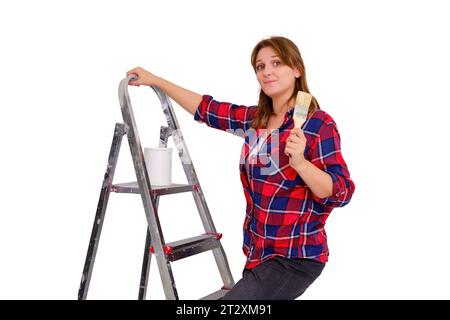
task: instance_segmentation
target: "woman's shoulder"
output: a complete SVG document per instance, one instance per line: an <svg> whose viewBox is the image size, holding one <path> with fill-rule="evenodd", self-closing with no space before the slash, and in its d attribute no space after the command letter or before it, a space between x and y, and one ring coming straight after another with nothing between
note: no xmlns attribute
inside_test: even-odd
<svg viewBox="0 0 450 320"><path fill-rule="evenodd" d="M330 125L335 124L335 122L332 116L327 112L322 109L317 109L316 111L312 113L305 129L312 131L317 133L322 127Z"/></svg>
<svg viewBox="0 0 450 320"><path fill-rule="evenodd" d="M320 120L325 123L327 123L333 121L334 123L334 119L333 118L329 113L322 109L317 109L316 111L312 113L311 118L316 118L314 119Z"/></svg>

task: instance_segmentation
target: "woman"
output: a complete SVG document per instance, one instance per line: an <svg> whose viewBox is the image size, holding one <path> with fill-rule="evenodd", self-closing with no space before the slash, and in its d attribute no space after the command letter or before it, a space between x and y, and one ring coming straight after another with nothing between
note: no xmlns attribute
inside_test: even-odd
<svg viewBox="0 0 450 320"><path fill-rule="evenodd" d="M132 81L129 85L146 85L157 86L186 110L194 115L194 119L216 129L225 130L243 137L245 141L241 154L240 173L247 205L244 227L244 240L243 249L247 259L242 278L223 298L232 300L245 299L294 299L300 296L321 273L328 259L327 237L324 227L327 218L333 208L345 206L350 200L355 188L340 149L340 137L336 124L331 116L320 108L316 99L312 99L307 118L301 128L294 128L293 115L297 91L309 92L303 61L296 45L285 37L272 37L261 41L252 49L251 62L261 88L258 105L249 107L217 101L207 94L202 96L167 81L141 68L136 68L126 73L138 75L138 80Z"/></svg>

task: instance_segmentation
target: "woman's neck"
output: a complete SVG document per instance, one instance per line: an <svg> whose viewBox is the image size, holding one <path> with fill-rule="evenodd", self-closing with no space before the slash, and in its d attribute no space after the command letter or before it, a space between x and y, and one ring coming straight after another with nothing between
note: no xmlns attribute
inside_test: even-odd
<svg viewBox="0 0 450 320"><path fill-rule="evenodd" d="M293 97L292 99L287 102L281 102L280 99L276 100L273 101L273 111L276 117L281 116L282 116L295 106L295 101Z"/></svg>

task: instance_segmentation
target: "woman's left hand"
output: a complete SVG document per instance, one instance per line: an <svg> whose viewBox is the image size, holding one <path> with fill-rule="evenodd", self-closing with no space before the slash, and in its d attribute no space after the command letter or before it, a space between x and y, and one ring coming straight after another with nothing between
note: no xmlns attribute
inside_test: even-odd
<svg viewBox="0 0 450 320"><path fill-rule="evenodd" d="M303 132L300 128L295 128L291 130L290 135L286 140L285 153L289 158L289 163L291 167L296 168L300 165L306 160L304 157L304 152L306 145L306 138Z"/></svg>

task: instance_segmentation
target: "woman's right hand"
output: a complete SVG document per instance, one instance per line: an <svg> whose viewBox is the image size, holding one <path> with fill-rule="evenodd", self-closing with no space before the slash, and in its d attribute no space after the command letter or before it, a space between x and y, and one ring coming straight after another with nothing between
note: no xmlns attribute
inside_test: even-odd
<svg viewBox="0 0 450 320"><path fill-rule="evenodd" d="M132 74L137 75L138 79L133 81L129 81L129 85L137 86L142 85L155 86L162 90L165 94L175 101L188 112L194 115L202 99L201 95L179 86L166 80L163 78L156 76L150 72L140 67L137 67L127 72L127 77Z"/></svg>
<svg viewBox="0 0 450 320"><path fill-rule="evenodd" d="M133 81L129 81L129 85L139 86L140 85L146 85L151 86L156 85L156 84L158 77L153 74L150 72L140 67L136 67L126 73L127 77L131 74L133 74L137 75L138 79Z"/></svg>

